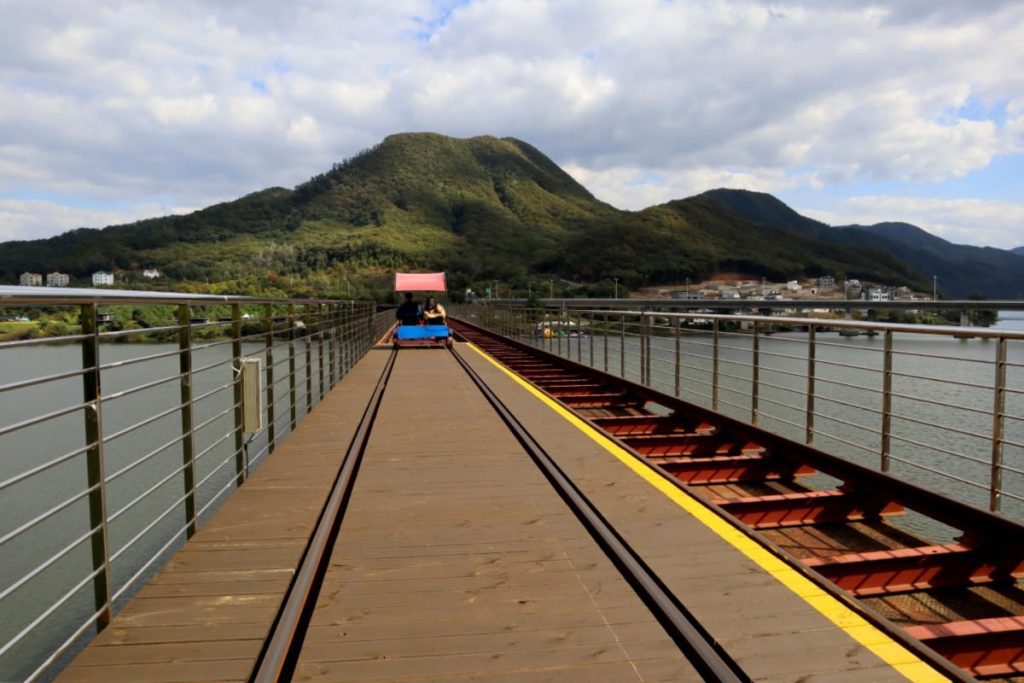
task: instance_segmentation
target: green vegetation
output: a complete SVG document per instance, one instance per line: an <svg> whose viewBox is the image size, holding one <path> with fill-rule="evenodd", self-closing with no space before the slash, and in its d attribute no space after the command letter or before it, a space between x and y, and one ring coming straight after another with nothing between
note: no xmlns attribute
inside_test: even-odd
<svg viewBox="0 0 1024 683"><path fill-rule="evenodd" d="M931 284L905 263L875 249L838 245L816 237L751 220L710 197L693 197L634 212L620 211L598 200L537 149L512 138L480 137L460 140L433 134L399 134L292 189L271 188L185 216L171 216L97 230L79 229L51 239L0 244L0 279L13 283L21 271L69 271L73 284L84 284L95 269L132 273L155 266L166 276L161 286L132 275L121 277L118 285L199 292L388 299L394 270L447 270L453 299L469 287L480 293L495 280L503 294L607 295L616 277L624 288L705 278L718 272L742 272L779 280L827 274L921 287Z"/></svg>

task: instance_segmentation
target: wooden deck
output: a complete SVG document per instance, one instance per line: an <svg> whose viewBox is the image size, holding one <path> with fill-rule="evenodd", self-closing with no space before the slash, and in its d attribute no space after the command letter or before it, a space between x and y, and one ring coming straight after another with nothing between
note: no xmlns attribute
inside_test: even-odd
<svg viewBox="0 0 1024 683"><path fill-rule="evenodd" d="M409 350L399 354L335 548L296 674L296 680L676 681L700 678L548 484L448 352ZM362 360L214 517L61 675L59 681L135 680L144 681L246 680L343 454L388 354L377 350ZM773 577L701 524L475 352L459 346L462 354L627 540L756 681L904 680L898 673Z"/></svg>

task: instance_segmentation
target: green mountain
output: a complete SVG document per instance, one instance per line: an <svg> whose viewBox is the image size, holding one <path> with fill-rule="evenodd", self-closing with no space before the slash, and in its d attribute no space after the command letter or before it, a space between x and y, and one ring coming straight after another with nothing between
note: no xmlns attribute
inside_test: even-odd
<svg viewBox="0 0 1024 683"><path fill-rule="evenodd" d="M97 269L121 271L128 285L142 267L156 267L166 275L168 286L240 293L345 294L351 285L359 295L381 296L388 288L392 271L403 269L445 269L452 291L496 280L523 292L542 277L582 283L581 293L609 290L613 276L630 287L705 278L718 272L740 272L779 279L829 274L924 287L928 284L920 272L872 244L838 244L792 222L801 217L781 204L779 217L766 221L711 194L674 201L637 212L620 211L600 201L539 151L518 139L482 137L455 139L428 132L396 135L292 189L272 188L186 215L162 217L97 230L78 229L50 239L0 244L0 278L12 283L22 271L67 271L80 283Z"/></svg>
<svg viewBox="0 0 1024 683"><path fill-rule="evenodd" d="M741 190L719 189L702 194L734 210L750 220L763 225L797 232L812 238L849 248L879 250L908 264L926 277L937 276L940 292L949 298L966 298L972 296L982 296L986 298L1017 298L1024 295L1024 271L1021 267L1019 254L996 248L954 244L907 223L885 222L869 226L856 225L832 227L799 214L772 195Z"/></svg>

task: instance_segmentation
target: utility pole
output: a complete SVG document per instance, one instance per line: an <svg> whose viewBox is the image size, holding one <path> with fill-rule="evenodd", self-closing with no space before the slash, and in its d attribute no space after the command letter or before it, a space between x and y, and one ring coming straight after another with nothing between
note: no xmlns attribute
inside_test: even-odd
<svg viewBox="0 0 1024 683"><path fill-rule="evenodd" d="M554 298L553 295L553 278L549 280L549 298Z"/></svg>
<svg viewBox="0 0 1024 683"><path fill-rule="evenodd" d="M937 302L937 275L933 275L933 296L932 300Z"/></svg>
<svg viewBox="0 0 1024 683"><path fill-rule="evenodd" d="M618 300L618 279L616 276L614 279L613 277L614 283L614 298Z"/></svg>

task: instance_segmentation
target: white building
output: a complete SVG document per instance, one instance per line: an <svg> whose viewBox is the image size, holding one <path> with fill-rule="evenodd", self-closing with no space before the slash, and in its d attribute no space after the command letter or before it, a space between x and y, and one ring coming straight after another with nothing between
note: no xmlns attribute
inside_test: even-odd
<svg viewBox="0 0 1024 683"><path fill-rule="evenodd" d="M114 284L114 274L103 271L98 271L92 274L92 282L93 286L112 285Z"/></svg>
<svg viewBox="0 0 1024 683"><path fill-rule="evenodd" d="M20 286L42 286L42 275L38 273L25 272L20 275L19 282Z"/></svg>
<svg viewBox="0 0 1024 683"><path fill-rule="evenodd" d="M69 283L69 275L66 273L57 272L47 273L46 280L46 286L51 287L67 287Z"/></svg>
<svg viewBox="0 0 1024 683"><path fill-rule="evenodd" d="M155 269L144 269L142 273L143 277L147 279L156 279L161 277L161 274L159 270L154 268Z"/></svg>
<svg viewBox="0 0 1024 683"><path fill-rule="evenodd" d="M787 290L792 292L801 291L802 288L799 282L794 280L795 281L788 281L786 285Z"/></svg>
<svg viewBox="0 0 1024 683"><path fill-rule="evenodd" d="M892 294L891 289L879 287L873 287L868 289L868 300L873 301L892 301Z"/></svg>

